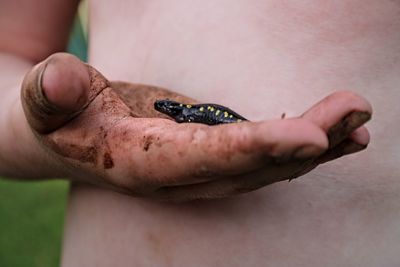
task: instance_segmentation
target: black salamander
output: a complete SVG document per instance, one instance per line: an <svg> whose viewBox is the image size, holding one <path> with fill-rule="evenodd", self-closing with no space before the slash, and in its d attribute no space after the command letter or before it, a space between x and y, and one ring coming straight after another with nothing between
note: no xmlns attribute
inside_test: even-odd
<svg viewBox="0 0 400 267"><path fill-rule="evenodd" d="M234 123L248 120L226 107L220 105L214 104L185 104L170 100L157 100L154 104L154 108L158 111L169 116L179 123L191 122L196 123L200 123L209 125L213 125L229 123Z"/></svg>

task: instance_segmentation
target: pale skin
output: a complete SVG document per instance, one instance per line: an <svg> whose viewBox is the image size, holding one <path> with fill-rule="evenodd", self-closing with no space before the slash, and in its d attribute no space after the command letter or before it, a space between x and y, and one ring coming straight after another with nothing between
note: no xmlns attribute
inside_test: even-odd
<svg viewBox="0 0 400 267"><path fill-rule="evenodd" d="M313 257L315 264L329 263L330 253L339 253L335 260L346 262L340 247L348 243L345 238L323 240L312 230L326 233L325 225L332 224L326 211L332 209L345 218L352 205L343 208L336 200L340 197L326 189L316 190L334 170L347 169L346 175L337 171L333 179L326 179L324 188L347 193L341 198L349 198L355 194L336 182L342 177L352 181L357 177L365 177L364 186L374 188L372 173L361 166L374 164L373 155L356 157L351 161L339 161L340 167L317 169L302 177L320 163L363 150L369 143L369 132L364 125L372 113L371 105L362 95L374 89L369 84L357 92L332 90L332 85L353 86L358 84L338 70L329 76L322 77L326 67L320 62L310 65L311 53L330 45L331 41L308 50L303 45L298 51L290 47L290 40L274 46L286 29L290 33L291 20L279 23L289 27L268 32L276 34L275 39L264 42L262 28L244 28L252 26L252 16L258 12L240 1L225 10L224 26L206 24L220 17L218 5L187 6L178 2L171 6L169 12L153 17L163 4L133 1L131 8L144 16L140 17L122 13L130 8L111 6L118 20L109 19L106 26L102 19L110 9L98 1L92 8L90 64L104 75L68 55L58 54L46 58L63 47L75 6L59 1L67 6L59 10L36 10L36 14L19 6L18 14L6 13L11 18L19 17L36 28L40 34L26 34L24 25L15 29L16 35L1 35L2 86L5 97L1 99L2 113L0 169L5 176L29 179L68 177L75 182L72 188L65 235L63 266L91 265L95 262L123 266L128 262L141 266L188 266L205 261L209 267L223 260L229 266L241 266L241 252L251 258L254 266L262 266L265 262L290 264L307 262L303 257ZM154 97L170 94L189 102L185 95L202 102L217 102L229 106L254 122L212 127L196 124L177 124L140 105L149 106ZM301 199L320 204L322 198L333 204L321 204L322 223L309 228L299 226L304 236L293 233L306 214L313 218L313 206L292 206ZM293 3L287 7L279 6L273 9L276 15L260 23L267 28L294 8L299 15L314 11ZM353 76L369 77L351 52L345 64L333 50L330 64L341 64L347 71L359 69ZM227 200L181 204L169 204L152 199L184 200L227 197L254 190L267 185L261 190ZM195 33L184 42L172 42L182 34L172 25L167 32L163 27L168 19L168 14L175 14L180 26ZM242 240L219 248L223 253L212 254L202 242L227 242L231 239ZM238 28L234 36L259 31L255 36L246 36L246 40L231 44L229 27ZM285 59L295 67L287 69L287 64L278 64L273 60L274 56L301 58L301 64ZM121 20L136 26L134 34L123 34L123 42L114 42L127 30L120 26ZM119 80L133 83L154 84L177 92L170 93L158 88L109 82ZM76 149L77 145L98 149L89 157L82 157ZM22 79L28 70L22 89L23 95L47 95L37 102L28 97L19 98ZM395 169L394 165L386 166L385 179L393 185ZM58 108L44 119L41 111L48 106L46 100ZM240 64L232 63L232 51L225 52L224 47L234 48L241 59ZM358 221L340 219L348 225L355 225L364 231L371 229ZM40 20L42 13L54 16L53 24ZM228 16L238 11L244 11L237 23ZM289 221L278 215L282 212L294 210ZM145 25L153 25L151 34L140 37L145 30ZM109 58L108 53L111 44L120 46ZM199 12L204 18L193 21L191 12ZM378 39L368 32L373 47L379 44ZM388 89L396 80L389 75L386 79ZM216 225L226 225L217 234L212 232ZM311 185L300 181L305 177L314 178ZM106 246L114 237L120 240L112 247ZM252 52L265 50L270 52L253 57ZM271 183L298 177L292 183ZM307 246L290 247L306 239ZM342 233L333 220L333 226L338 237ZM381 11L385 17L391 8L383 6ZM283 253L285 245L291 248L290 256ZM387 72L377 69L377 80ZM320 244L316 250L309 249L309 244ZM324 242L329 242L331 248L325 251ZM231 222L246 219L239 226ZM279 119L282 112L287 112L287 118ZM206 48L196 46L202 39ZM395 207L383 201L387 209ZM259 43L269 43L260 50ZM234 206L235 213L226 212ZM257 238L256 233L269 239ZM56 12L64 13L63 20ZM168 51L160 50L159 43ZM274 235L281 232L292 235Z"/></svg>

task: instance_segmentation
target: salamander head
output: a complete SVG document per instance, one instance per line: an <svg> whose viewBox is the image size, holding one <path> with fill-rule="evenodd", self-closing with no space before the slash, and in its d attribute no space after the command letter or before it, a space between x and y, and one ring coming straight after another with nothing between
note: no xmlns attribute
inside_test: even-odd
<svg viewBox="0 0 400 267"><path fill-rule="evenodd" d="M154 104L154 108L158 111L165 114L175 118L181 115L184 108L184 106L180 103L175 101L169 100L156 100Z"/></svg>

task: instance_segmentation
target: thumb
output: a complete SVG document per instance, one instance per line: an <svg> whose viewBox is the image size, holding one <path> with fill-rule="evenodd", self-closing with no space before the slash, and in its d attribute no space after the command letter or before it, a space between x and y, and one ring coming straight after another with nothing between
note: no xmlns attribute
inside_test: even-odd
<svg viewBox="0 0 400 267"><path fill-rule="evenodd" d="M108 81L99 73L91 67L87 65L74 56L64 53L56 53L34 67L25 77L22 85L21 98L25 114L29 124L36 131L41 134L49 133L57 129L73 118L85 109L88 104L93 100L95 96L108 86Z"/></svg>

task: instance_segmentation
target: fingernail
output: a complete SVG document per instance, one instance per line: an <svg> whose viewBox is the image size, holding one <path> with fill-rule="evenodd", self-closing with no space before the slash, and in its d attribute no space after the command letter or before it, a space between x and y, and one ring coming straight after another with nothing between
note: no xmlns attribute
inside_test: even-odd
<svg viewBox="0 0 400 267"><path fill-rule="evenodd" d="M330 147L333 147L340 143L343 140L352 132L364 124L371 119L371 114L367 112L355 111L348 115L342 120L331 128L328 133L329 143Z"/></svg>
<svg viewBox="0 0 400 267"><path fill-rule="evenodd" d="M35 91L36 91L38 99L36 103L38 103L41 107L42 111L46 113L47 114L52 114L59 113L63 110L62 109L53 103L47 98L46 93L43 86L43 82L44 76L49 65L49 62L46 61L40 64L42 65L38 67L38 72L39 70L37 84L36 83L37 88Z"/></svg>
<svg viewBox="0 0 400 267"><path fill-rule="evenodd" d="M42 62L37 65L26 75L22 84L22 98L24 99L23 104L27 106L34 117L41 117L45 114L53 114L58 109L48 101L43 91L42 85L42 81L44 73L47 67L47 62Z"/></svg>

